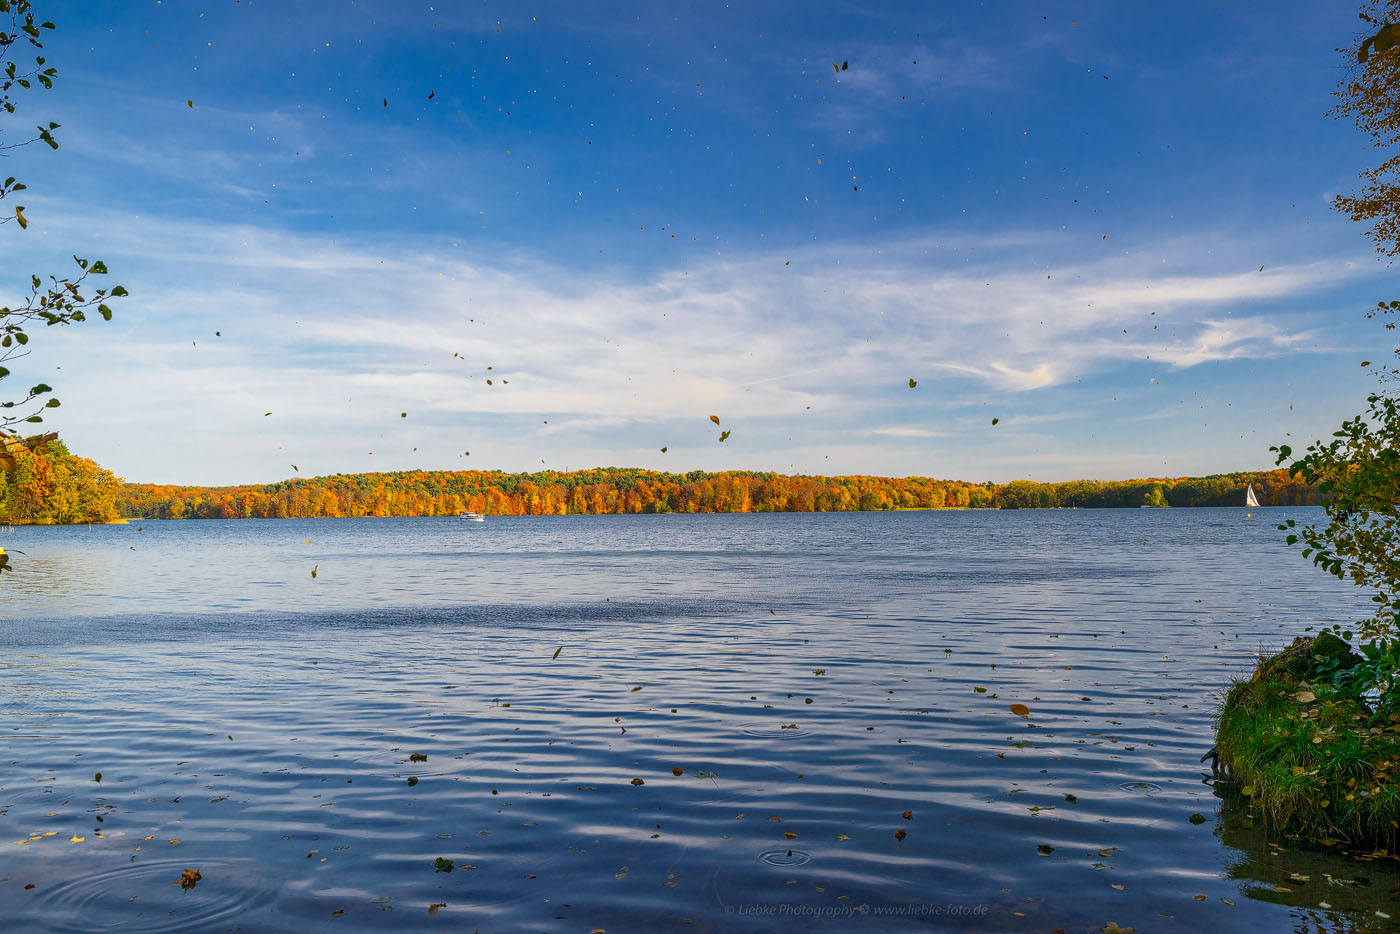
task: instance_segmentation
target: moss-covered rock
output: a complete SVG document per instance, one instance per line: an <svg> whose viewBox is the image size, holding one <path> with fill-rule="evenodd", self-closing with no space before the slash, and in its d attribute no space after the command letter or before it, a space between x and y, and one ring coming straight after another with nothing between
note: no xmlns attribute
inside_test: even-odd
<svg viewBox="0 0 1400 934"><path fill-rule="evenodd" d="M1345 641L1328 632L1323 632L1315 637L1297 637L1289 646L1272 656L1261 659L1253 676L1254 680L1274 680L1295 683L1307 683L1315 679L1321 671L1350 668L1361 660Z"/></svg>

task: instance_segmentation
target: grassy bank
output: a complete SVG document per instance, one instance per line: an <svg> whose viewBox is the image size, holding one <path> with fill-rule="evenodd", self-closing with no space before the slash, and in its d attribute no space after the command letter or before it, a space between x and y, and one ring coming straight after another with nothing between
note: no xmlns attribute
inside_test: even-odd
<svg viewBox="0 0 1400 934"><path fill-rule="evenodd" d="M1400 714L1382 719L1363 698L1338 696L1329 674L1360 662L1343 641L1325 632L1316 638L1300 638L1282 652L1261 661L1250 680L1237 682L1230 690L1217 717L1217 749L1220 764L1272 828L1327 845L1338 841L1393 850L1400 839L1400 787L1394 779L1400 767Z"/></svg>

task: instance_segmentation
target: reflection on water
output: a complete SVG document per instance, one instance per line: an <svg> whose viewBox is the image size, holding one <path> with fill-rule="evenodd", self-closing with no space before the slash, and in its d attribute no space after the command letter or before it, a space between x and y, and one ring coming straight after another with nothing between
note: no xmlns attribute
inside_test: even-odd
<svg viewBox="0 0 1400 934"><path fill-rule="evenodd" d="M101 928L379 931L388 927L502 930L790 930L817 925L964 931L1100 930L1109 922L1143 931L1383 930L1397 898L1393 863L1304 849L1244 826L1201 778L1218 692L1256 650L1363 611L1356 594L1291 555L1260 522L1242 523L1236 510L610 518L453 521L403 520L165 523L98 529L20 529L13 538L35 561L21 587L0 591L0 916L11 931ZM92 560L94 577L49 571ZM195 889L178 885L186 868L202 873Z"/></svg>
<svg viewBox="0 0 1400 934"><path fill-rule="evenodd" d="M1400 910L1400 858L1387 852L1353 851L1343 846L1328 848L1305 845L1292 836L1269 831L1251 808L1250 801L1223 783L1218 793L1221 803L1217 834L1226 846L1226 871L1230 878L1242 881L1242 893L1248 898L1289 907L1295 932L1343 932L1355 934L1396 930Z"/></svg>

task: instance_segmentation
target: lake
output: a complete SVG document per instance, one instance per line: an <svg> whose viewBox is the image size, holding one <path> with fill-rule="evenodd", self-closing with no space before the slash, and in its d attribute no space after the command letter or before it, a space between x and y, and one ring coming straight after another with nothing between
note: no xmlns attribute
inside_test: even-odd
<svg viewBox="0 0 1400 934"><path fill-rule="evenodd" d="M628 516L140 522L122 526L18 529L0 537L19 570L0 581L0 930L9 931L177 930L758 931L779 930L1098 931L1111 922L1140 931L1386 931L1400 913L1400 877L1394 860L1306 848L1252 823L1244 802L1217 794L1198 758L1213 744L1212 713L1229 680L1304 630L1368 616L1366 595L1318 571L1282 544L1278 521L1321 517L1320 509L1233 509Z"/></svg>

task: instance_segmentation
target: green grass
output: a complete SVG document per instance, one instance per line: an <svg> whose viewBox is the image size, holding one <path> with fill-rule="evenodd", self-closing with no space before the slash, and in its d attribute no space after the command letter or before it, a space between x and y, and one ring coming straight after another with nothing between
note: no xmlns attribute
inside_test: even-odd
<svg viewBox="0 0 1400 934"><path fill-rule="evenodd" d="M1352 844L1394 850L1400 837L1400 787L1393 778L1400 769L1400 714L1383 721L1362 701L1350 698L1322 699L1331 683L1311 684L1287 671L1270 672L1267 661L1260 666L1265 676L1233 684L1217 718L1217 746L1221 763L1271 827L1297 833L1315 842L1345 841Z"/></svg>

